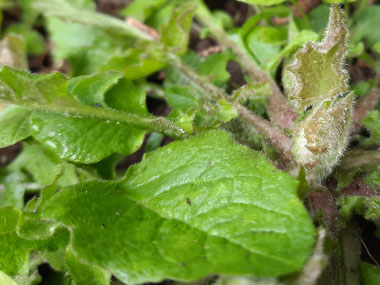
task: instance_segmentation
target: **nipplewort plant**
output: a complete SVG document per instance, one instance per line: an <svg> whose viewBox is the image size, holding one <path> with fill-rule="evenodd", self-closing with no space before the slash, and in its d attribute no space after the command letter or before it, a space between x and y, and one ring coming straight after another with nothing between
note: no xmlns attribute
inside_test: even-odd
<svg viewBox="0 0 380 285"><path fill-rule="evenodd" d="M379 111L380 87L380 6L368 0L335 1L233 0L224 1L239 11L214 10L212 1L192 0L129 0L112 11L106 9L110 1L74 0L1 0L0 5L3 15L0 50L0 154L16 149L17 154L12 159L0 158L0 284L140 284L153 282L207 284L378 284L380 280L379 254L380 236L380 116Z"/></svg>

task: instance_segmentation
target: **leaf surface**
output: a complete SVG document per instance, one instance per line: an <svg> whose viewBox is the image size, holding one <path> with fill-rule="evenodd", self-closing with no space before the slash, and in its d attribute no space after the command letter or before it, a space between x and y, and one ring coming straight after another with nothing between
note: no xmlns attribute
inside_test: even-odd
<svg viewBox="0 0 380 285"><path fill-rule="evenodd" d="M1 89L0 99L8 103L19 104L27 108L42 111L34 111L31 120L32 135L47 147L58 154L61 158L82 163L94 163L116 152L127 154L134 152L140 147L145 134L144 125L146 121L150 119L145 106L145 93L139 92L136 88L122 94L123 88L116 89L112 88L111 97L111 107L117 107L115 103L120 103L122 109L132 113L123 112L108 108L96 108L82 103L67 91L67 78L59 73L44 75L34 75L27 72L15 70L4 66L0 71L0 85ZM93 103L99 101L99 94L91 92L94 82L90 80L87 86L80 86L71 90L84 100ZM137 125L132 122L140 121ZM121 81L124 87L126 83ZM91 94L98 97L90 97ZM112 97L122 97L117 99ZM143 117L136 116L142 114Z"/></svg>
<svg viewBox="0 0 380 285"><path fill-rule="evenodd" d="M118 184L95 181L66 188L48 201L43 211L43 217L59 221L72 230L72 250L82 259L109 270L123 281L131 284L160 281L165 278L192 281L209 274L215 273L266 276L285 274L300 270L308 255L314 239L314 231L310 218L296 194L298 183L294 178L275 169L261 154L235 144L229 134L219 131L211 131L181 142L175 142L146 155L144 161L129 169L124 180Z"/></svg>
<svg viewBox="0 0 380 285"><path fill-rule="evenodd" d="M30 123L30 119L31 111L25 109L17 106L10 106L3 110L0 114L0 148L6 147L14 144L26 138L31 135Z"/></svg>

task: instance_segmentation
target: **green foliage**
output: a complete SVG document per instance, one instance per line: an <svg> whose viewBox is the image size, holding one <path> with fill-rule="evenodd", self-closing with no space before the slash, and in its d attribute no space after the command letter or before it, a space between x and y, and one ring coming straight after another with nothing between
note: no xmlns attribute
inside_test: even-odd
<svg viewBox="0 0 380 285"><path fill-rule="evenodd" d="M331 254L328 271L347 280L355 275L367 284L377 283L378 268L362 262L358 254L354 262L343 260L348 252L346 230L352 227L351 218L356 214L377 225L380 215L379 182L380 140L377 95L379 64L378 6L366 1L323 1L310 11L300 12L298 1L270 0L248 0L224 10L210 9L203 0L135 0L109 14L103 2L88 0L20 0L9 2L0 0L0 7L5 13L0 45L0 148L12 147L0 151L0 284L138 284L160 282L190 282L213 284L305 284L324 283L323 262ZM235 7L246 7L249 18L242 24L240 14L229 9ZM47 276L38 274L42 263L48 263L51 269ZM335 264L357 264L357 268L349 272L339 272L347 268ZM344 3L345 12L336 5L328 6L333 2ZM353 110L355 95L359 96L356 114ZM344 153L351 134L353 139L348 152ZM351 81L346 70L354 71ZM368 133L359 132L360 127L367 129Z"/></svg>
<svg viewBox="0 0 380 285"><path fill-rule="evenodd" d="M119 184L92 182L67 188L51 199L44 208L42 216L61 222L73 231L73 250L83 259L107 269L124 281L133 284L148 281L159 281L166 277L191 281L214 272L233 274L277 275L295 271L305 262L308 250L313 242L314 231L307 214L296 196L297 183L295 179L274 169L260 154L234 144L227 133L213 131L202 134L186 141L171 144L147 155L143 162L131 168ZM94 245L105 249L101 252L92 251ZM175 159L179 156L188 157L184 161ZM260 185L266 185L265 193ZM166 169L161 174L158 169ZM292 222L296 216L298 222ZM118 239L118 243L109 242ZM256 220L255 226L250 222Z"/></svg>

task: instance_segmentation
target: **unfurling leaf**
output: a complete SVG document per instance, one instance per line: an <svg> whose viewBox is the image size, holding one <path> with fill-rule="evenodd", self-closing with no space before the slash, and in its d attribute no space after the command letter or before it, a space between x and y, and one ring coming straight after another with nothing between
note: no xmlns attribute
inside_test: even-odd
<svg viewBox="0 0 380 285"><path fill-rule="evenodd" d="M309 42L296 53L292 64L288 65L288 70L295 79L295 83L288 94L290 94L289 98L299 113L303 113L308 107L321 104L322 101L327 98L332 98L339 93L348 91L348 74L344 67L344 63L345 55L348 49L347 41L348 39L348 33L345 22L344 12L337 6L332 6L331 12L326 34L322 42Z"/></svg>
<svg viewBox="0 0 380 285"><path fill-rule="evenodd" d="M306 117L299 124L294 136L292 146L292 151L297 162L306 170L309 181L316 182L327 175L332 168L338 161L347 143L352 114L352 109L354 94L349 92L347 83L348 75L344 67L344 60L347 49L347 32L344 14L337 5L332 7L325 39L319 43L308 43L295 54L294 62L288 66L288 70L293 79L289 81L294 83L290 97L299 113Z"/></svg>

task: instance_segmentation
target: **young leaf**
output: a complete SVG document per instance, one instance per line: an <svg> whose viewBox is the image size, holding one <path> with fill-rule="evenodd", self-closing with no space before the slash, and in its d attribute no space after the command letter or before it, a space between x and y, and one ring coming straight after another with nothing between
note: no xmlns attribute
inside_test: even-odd
<svg viewBox="0 0 380 285"><path fill-rule="evenodd" d="M296 82L290 93L290 99L294 104L298 112L301 113L309 106L318 105L326 98L333 98L338 93L348 91L347 81L348 79L348 74L344 67L344 59L348 48L347 44L348 34L345 22L344 12L337 6L333 6L331 10L329 22L325 36L322 42L315 43L311 42L308 43L296 53L293 63L288 66L288 70L294 77Z"/></svg>
<svg viewBox="0 0 380 285"><path fill-rule="evenodd" d="M0 100L10 103L21 105L30 109L42 110L33 112L31 129L33 136L47 147L58 154L61 158L83 163L94 163L116 152L127 154L134 152L139 148L148 129L160 131L173 130L171 122L164 120L153 119L147 112L142 102L145 95L140 92L136 94L126 93L123 99L127 102L123 104L129 106L126 111L134 113L123 112L108 108L97 108L83 104L77 99L69 94L66 88L67 80L62 74L56 73L45 75L35 75L22 71L17 71L4 66L0 71L0 85L2 89ZM182 136L184 130L178 129ZM146 116L137 116L144 113Z"/></svg>
<svg viewBox="0 0 380 285"><path fill-rule="evenodd" d="M104 107L106 106L104 100L104 94L122 78L122 74L110 71L108 72L101 72L86 76L82 76L76 77L68 81L67 86L68 92L72 94L82 102L88 105L94 106L98 104Z"/></svg>
<svg viewBox="0 0 380 285"><path fill-rule="evenodd" d="M161 42L171 50L176 53L182 54L186 51L189 38L189 34L193 15L195 11L196 7L196 3L191 1L182 3L179 7L177 7L174 11L168 23L161 30Z"/></svg>
<svg viewBox="0 0 380 285"><path fill-rule="evenodd" d="M293 80L289 80L295 84L289 98L293 100L299 113L305 112L306 117L301 121L294 135L292 145L292 151L296 160L307 172L308 179L312 182L316 182L327 175L337 163L348 141L349 127L351 122L354 93L348 92L348 75L344 67L344 59L347 48L347 30L345 26L345 16L338 6L332 6L325 39L319 43L308 43L296 53L294 63L287 68L293 74Z"/></svg>
<svg viewBox="0 0 380 285"><path fill-rule="evenodd" d="M118 184L95 181L66 188L49 200L43 210L43 217L62 223L71 230L73 251L81 259L109 270L120 279L130 284L159 281L167 277L190 282L211 273L218 273L240 275L275 276L300 270L307 258L314 239L314 229L306 211L297 197L297 180L277 170L260 154L233 143L231 136L224 132L211 131L181 142L174 142L147 155L141 163L129 169L124 180Z"/></svg>

